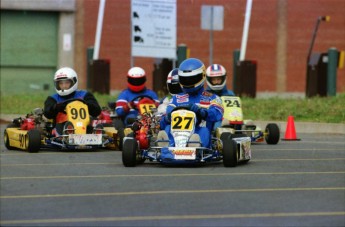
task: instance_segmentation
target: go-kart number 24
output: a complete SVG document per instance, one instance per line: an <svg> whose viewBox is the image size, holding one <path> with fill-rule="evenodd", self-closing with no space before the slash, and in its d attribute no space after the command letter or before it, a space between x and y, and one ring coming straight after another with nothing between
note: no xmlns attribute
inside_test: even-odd
<svg viewBox="0 0 345 227"><path fill-rule="evenodd" d="M185 117L179 116L175 116L173 119L172 124L172 128L174 129L191 130L192 128L192 123L193 117L183 116Z"/></svg>
<svg viewBox="0 0 345 227"><path fill-rule="evenodd" d="M70 111L71 116L72 114L72 119L76 119L80 118L81 119L86 119L86 110L84 108L80 108L78 112L78 109L74 108L71 108Z"/></svg>
<svg viewBox="0 0 345 227"><path fill-rule="evenodd" d="M225 99L224 101L226 105L226 107L234 107L232 106L240 107L240 104L238 100L233 100Z"/></svg>

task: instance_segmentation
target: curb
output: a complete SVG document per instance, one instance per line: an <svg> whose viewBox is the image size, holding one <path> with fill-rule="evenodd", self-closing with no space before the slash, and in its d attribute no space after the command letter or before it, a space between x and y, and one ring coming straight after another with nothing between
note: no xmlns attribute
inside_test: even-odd
<svg viewBox="0 0 345 227"><path fill-rule="evenodd" d="M301 133L308 133L329 134L345 134L345 124L329 123L323 123L301 122L296 122L295 120L294 125L295 123L296 134ZM284 135L286 130L287 122L277 121L279 122L271 121L254 121L254 124L258 126L263 130L264 130L267 124L270 123L276 123L280 129L281 135ZM11 123L14 118L20 117L24 117L24 115L14 114L0 114L0 122L3 123Z"/></svg>
<svg viewBox="0 0 345 227"><path fill-rule="evenodd" d="M345 134L345 124L329 123L323 123L303 122L297 122L295 121L294 123L297 135L299 133L308 133L327 134ZM264 130L267 124L270 123L276 123L280 129L281 133L281 135L284 135L286 131L287 122L283 122L279 121L280 122L268 121L254 121L254 123L262 129Z"/></svg>

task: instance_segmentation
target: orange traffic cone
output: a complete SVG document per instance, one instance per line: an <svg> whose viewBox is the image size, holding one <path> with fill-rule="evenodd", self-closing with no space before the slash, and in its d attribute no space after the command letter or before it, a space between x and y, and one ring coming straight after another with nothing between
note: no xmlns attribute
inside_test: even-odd
<svg viewBox="0 0 345 227"><path fill-rule="evenodd" d="M294 120L293 116L288 116L288 120L285 134L285 138L281 139L283 140L292 141L301 140L297 138L296 133L294 122Z"/></svg>

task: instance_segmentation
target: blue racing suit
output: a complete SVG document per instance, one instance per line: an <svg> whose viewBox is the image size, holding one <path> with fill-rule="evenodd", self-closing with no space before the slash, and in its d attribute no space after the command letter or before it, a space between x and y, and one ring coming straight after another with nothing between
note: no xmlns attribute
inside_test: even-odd
<svg viewBox="0 0 345 227"><path fill-rule="evenodd" d="M207 87L206 91L208 91L219 96L219 97L224 96L235 96L235 94L232 90L228 90L226 86L224 86L223 89L218 91L214 90L213 90L209 87ZM213 129L214 130L222 125L222 120L221 120L217 122L215 122Z"/></svg>
<svg viewBox="0 0 345 227"><path fill-rule="evenodd" d="M206 91L202 88L196 92L191 94L185 93L181 93L174 96L170 102L167 108L166 122L170 123L171 119L171 113L174 108L178 106L193 106L193 104L197 106L201 109L206 110L207 114L204 115L204 119L198 119L198 121L195 129L195 133L199 134L201 141L202 146L210 148L211 131L212 131L214 123L222 120L223 112L224 112L221 99L216 95ZM170 125L166 125L165 130L169 137L170 142L169 146L174 146L174 141L171 133L170 132Z"/></svg>
<svg viewBox="0 0 345 227"><path fill-rule="evenodd" d="M128 125L127 119L130 118L135 118L138 116L139 112L137 108L137 104L138 104L140 98L145 97L150 97L154 102L157 108L160 102L157 95L153 90L147 89L145 88L143 91L139 92L134 92L127 88L127 89L123 90L119 95L116 102L116 106L115 110L118 116L125 120L124 121L125 125Z"/></svg>
<svg viewBox="0 0 345 227"><path fill-rule="evenodd" d="M206 91L208 91L219 96L223 96L226 95L231 96L235 96L234 92L232 90L228 90L226 86L224 86L222 90L216 91L217 90L213 90L209 87L207 87Z"/></svg>

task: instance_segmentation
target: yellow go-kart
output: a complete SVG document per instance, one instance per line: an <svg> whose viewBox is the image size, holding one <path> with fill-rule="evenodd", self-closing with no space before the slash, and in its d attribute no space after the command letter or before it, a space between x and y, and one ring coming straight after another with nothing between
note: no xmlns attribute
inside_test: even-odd
<svg viewBox="0 0 345 227"><path fill-rule="evenodd" d="M92 121L89 114L88 107L82 100L76 99L66 101L65 114L66 119L65 119L64 123L55 124L50 120L44 118L42 109L38 108L34 109L33 113L29 114L24 118L15 118L12 123L8 125L4 132L4 141L6 148L10 150L17 149L27 151L31 153L38 152L41 148L45 148L65 150L84 150L101 148L118 149L119 141L117 137L117 130L111 125L102 123L92 126Z"/></svg>
<svg viewBox="0 0 345 227"><path fill-rule="evenodd" d="M219 130L223 132L229 132L233 134L245 134L250 137L252 142L261 142L266 141L267 144L278 144L280 137L280 131L278 125L274 123L270 123L266 125L265 130L262 130L261 128L254 124L252 120L244 120L243 118L242 105L240 97L234 96L223 96L221 97L224 109L223 121Z"/></svg>

